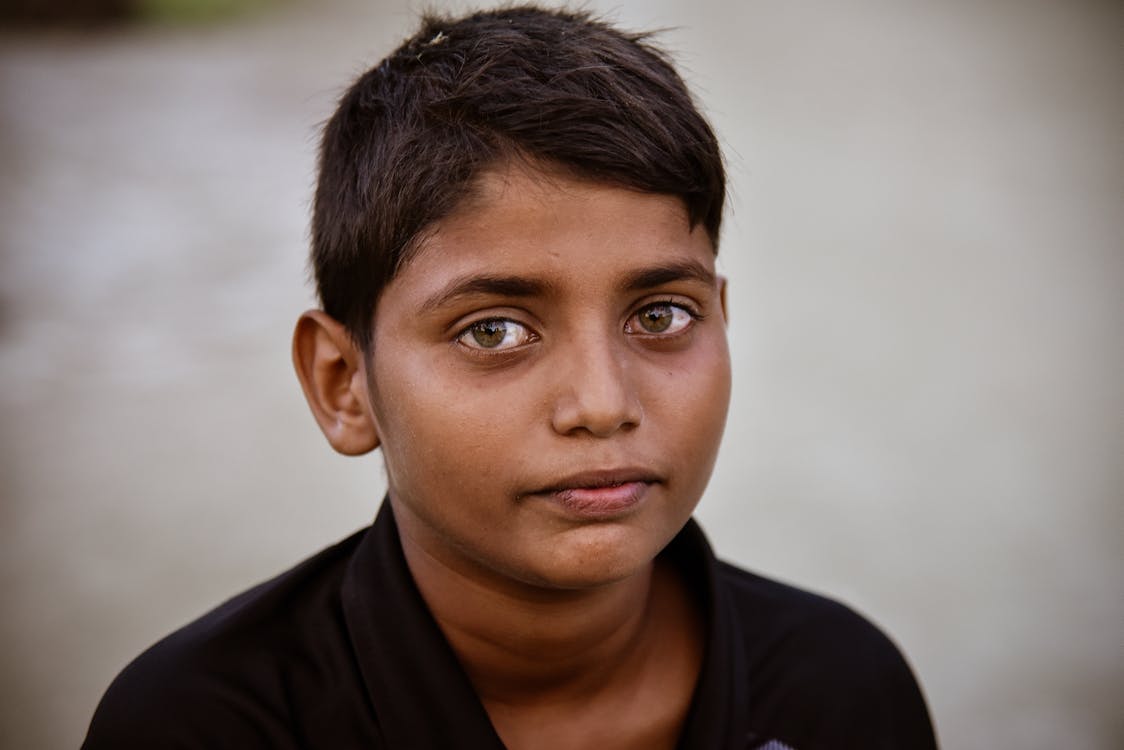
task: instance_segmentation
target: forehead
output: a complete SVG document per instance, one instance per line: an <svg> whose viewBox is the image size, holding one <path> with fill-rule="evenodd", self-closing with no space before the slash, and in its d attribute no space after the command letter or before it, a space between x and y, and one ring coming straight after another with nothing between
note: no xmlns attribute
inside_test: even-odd
<svg viewBox="0 0 1124 750"><path fill-rule="evenodd" d="M452 213L435 223L422 238L415 253L400 271L400 275L470 272L474 266L501 264L504 268L575 276L594 267L607 272L612 266L681 261L689 256L713 270L714 247L702 226L691 227L685 202L677 196L648 193L579 177L557 169L543 169L514 160L502 166L484 171Z"/></svg>
<svg viewBox="0 0 1124 750"><path fill-rule="evenodd" d="M472 181L461 200L445 221L438 222L438 226L446 223L466 220L473 216L498 210L524 210L537 213L555 211L560 203L585 200L613 193L648 199L640 202L661 206L668 219L689 225L686 204L678 196L653 193L630 188L608 180L601 180L578 174L567 167L526 157L513 156L504 159L492 167L482 170Z"/></svg>

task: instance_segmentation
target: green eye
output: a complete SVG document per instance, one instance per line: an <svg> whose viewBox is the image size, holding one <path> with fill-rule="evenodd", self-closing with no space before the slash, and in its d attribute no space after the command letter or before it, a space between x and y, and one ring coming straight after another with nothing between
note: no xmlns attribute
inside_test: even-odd
<svg viewBox="0 0 1124 750"><path fill-rule="evenodd" d="M529 342L532 338L532 334L526 326L511 320L499 318L492 318L479 321L472 324L459 335L457 340L463 345L471 349L504 350L516 347Z"/></svg>
<svg viewBox="0 0 1124 750"><path fill-rule="evenodd" d="M482 322L474 325L471 329L471 333L474 340L481 346L487 348L494 348L502 344L507 335L507 328L506 321L498 320L491 320Z"/></svg>
<svg viewBox="0 0 1124 750"><path fill-rule="evenodd" d="M696 316L679 305L667 303L658 303L644 307L632 316L626 325L626 332L631 333L659 335L674 335L687 329L696 320Z"/></svg>
<svg viewBox="0 0 1124 750"><path fill-rule="evenodd" d="M674 314L672 308L667 305L659 305L650 307L642 311L638 315L638 320L642 328L649 333L661 333L666 331L671 325L674 318Z"/></svg>

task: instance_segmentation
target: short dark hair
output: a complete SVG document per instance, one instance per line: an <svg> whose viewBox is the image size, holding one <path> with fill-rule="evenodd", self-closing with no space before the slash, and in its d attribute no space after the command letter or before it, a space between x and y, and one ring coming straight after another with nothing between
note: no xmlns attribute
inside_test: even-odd
<svg viewBox="0 0 1124 750"><path fill-rule="evenodd" d="M312 265L322 306L365 351L369 347L377 298L420 242L426 228L448 214L469 194L481 172L515 156L581 177L642 191L682 197L692 226L703 225L716 249L725 197L725 173L717 139L666 54L651 44L650 34L622 32L586 13L516 6L454 18L426 15L418 32L350 87L324 129L312 221Z"/></svg>

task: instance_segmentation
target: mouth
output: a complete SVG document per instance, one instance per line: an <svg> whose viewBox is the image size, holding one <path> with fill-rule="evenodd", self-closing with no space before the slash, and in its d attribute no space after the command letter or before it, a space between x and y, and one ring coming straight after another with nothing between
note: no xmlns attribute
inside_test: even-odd
<svg viewBox="0 0 1124 750"><path fill-rule="evenodd" d="M660 477L649 471L637 469L614 469L610 470L583 472L566 477L554 484L532 492L527 495L541 497L557 505L569 514L589 519L602 519L626 514L641 505L650 487L662 481Z"/></svg>

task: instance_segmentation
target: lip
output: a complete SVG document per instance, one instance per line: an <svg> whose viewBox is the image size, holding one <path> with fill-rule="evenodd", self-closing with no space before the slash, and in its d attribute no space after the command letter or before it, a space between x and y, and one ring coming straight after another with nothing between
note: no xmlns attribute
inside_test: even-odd
<svg viewBox="0 0 1124 750"><path fill-rule="evenodd" d="M647 470L627 468L581 472L564 478L557 482L527 494L544 498L575 516L592 519L603 519L626 514L640 505L651 486L661 481L659 476Z"/></svg>

